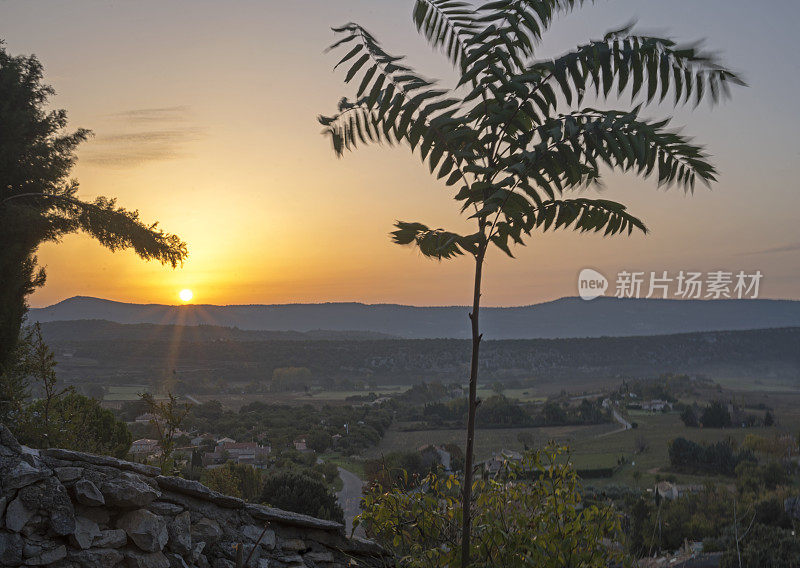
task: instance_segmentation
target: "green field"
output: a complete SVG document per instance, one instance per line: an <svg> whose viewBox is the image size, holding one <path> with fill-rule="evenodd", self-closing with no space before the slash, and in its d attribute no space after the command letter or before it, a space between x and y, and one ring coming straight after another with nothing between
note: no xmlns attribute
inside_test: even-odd
<svg viewBox="0 0 800 568"><path fill-rule="evenodd" d="M718 429L686 428L676 413L658 414L640 414L632 418L638 423L638 428L589 439L589 438L576 439L571 445L573 461L578 468L593 467L611 467L616 465L616 461L619 456L624 456L627 462L612 479L605 482L634 484L633 476L637 469L641 474L640 484L650 484L658 473L668 473L669 464L668 449L669 441L680 436L696 442L707 443L731 438L740 444L748 433L771 437L779 432L778 428L740 428ZM637 441L646 443L648 450L637 454ZM690 476L677 476L682 480L688 481L698 479Z"/></svg>
<svg viewBox="0 0 800 568"><path fill-rule="evenodd" d="M109 401L131 401L139 399L139 394L149 390L150 387L143 385L117 385L107 387L107 391L104 396L104 400Z"/></svg>
<svg viewBox="0 0 800 568"><path fill-rule="evenodd" d="M520 433L527 432L533 435L537 445L544 445L550 440L573 443L581 439L590 438L619 429L619 424L608 424L585 426L573 426L533 428L480 429L476 432L475 445L476 460L485 460L504 449L513 450L525 449L518 439ZM465 443L465 431L461 429L403 431L399 425L394 425L389 429L379 445L367 451L365 455L372 458L392 452L401 451L410 451L429 444L440 444L453 443L463 447Z"/></svg>

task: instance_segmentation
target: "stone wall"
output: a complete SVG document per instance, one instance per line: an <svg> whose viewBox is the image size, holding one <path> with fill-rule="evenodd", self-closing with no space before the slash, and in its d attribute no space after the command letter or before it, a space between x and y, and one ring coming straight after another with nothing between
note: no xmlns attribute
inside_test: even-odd
<svg viewBox="0 0 800 568"><path fill-rule="evenodd" d="M0 566L114 567L123 566L142 568L234 568L250 556L247 568L387 566L391 561L377 545L365 540L345 537L343 526L337 523L250 503L215 492L197 482L161 475L157 468L106 457L59 449L35 450L20 445L6 427L0 424Z"/></svg>

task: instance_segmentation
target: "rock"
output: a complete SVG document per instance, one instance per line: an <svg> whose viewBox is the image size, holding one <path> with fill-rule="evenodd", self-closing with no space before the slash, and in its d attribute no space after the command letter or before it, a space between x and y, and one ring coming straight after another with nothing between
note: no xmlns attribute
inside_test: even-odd
<svg viewBox="0 0 800 568"><path fill-rule="evenodd" d="M108 526L111 516L109 510L104 507L91 507L82 505L78 505L75 510L76 515L90 519L97 523L101 528L105 528Z"/></svg>
<svg viewBox="0 0 800 568"><path fill-rule="evenodd" d="M134 474L126 472L116 478L105 481L101 486L101 491L105 499L107 505L120 507L143 507L148 505L160 496L159 492Z"/></svg>
<svg viewBox="0 0 800 568"><path fill-rule="evenodd" d="M305 566L303 559L299 554L290 555L282 556L278 558L279 561L292 567L298 567Z"/></svg>
<svg viewBox="0 0 800 568"><path fill-rule="evenodd" d="M332 552L328 551L322 552L317 551L315 552L309 552L303 555L304 560L309 560L316 563L332 563L334 560L334 556Z"/></svg>
<svg viewBox="0 0 800 568"><path fill-rule="evenodd" d="M169 539L167 547L170 551L183 555L189 553L192 547L191 524L191 514L187 511L177 515L173 521L168 526Z"/></svg>
<svg viewBox="0 0 800 568"><path fill-rule="evenodd" d="M53 468L55 473L58 478L62 483L75 481L81 477L83 472L83 468L71 466L66 466L62 467Z"/></svg>
<svg viewBox="0 0 800 568"><path fill-rule="evenodd" d="M125 554L126 563L129 568L170 568L170 564L166 556L161 552L145 553L134 550L128 550Z"/></svg>
<svg viewBox="0 0 800 568"><path fill-rule="evenodd" d="M71 552L68 554L69 560L76 562L79 566L87 568L106 568L115 566L123 560L124 556L120 551L110 548L93 548L88 550L83 550L76 552Z"/></svg>
<svg viewBox="0 0 800 568"><path fill-rule="evenodd" d="M235 564L231 561L223 558L214 558L211 562L212 568L235 568Z"/></svg>
<svg viewBox="0 0 800 568"><path fill-rule="evenodd" d="M280 543L281 550L286 551L295 552L307 550L309 547L303 540L299 539L282 539Z"/></svg>
<svg viewBox="0 0 800 568"><path fill-rule="evenodd" d="M105 504L105 500L103 495L94 483L85 479L81 479L74 485L75 499L81 504L88 506L100 506Z"/></svg>
<svg viewBox="0 0 800 568"><path fill-rule="evenodd" d="M0 534L0 565L9 566L18 566L22 563L23 553L23 539L19 534L2 531Z"/></svg>
<svg viewBox="0 0 800 568"><path fill-rule="evenodd" d="M244 501L240 499L222 494L212 490L198 482L177 477L163 476L157 476L156 481L161 489L195 497L211 502L221 507L238 509L244 507Z"/></svg>
<svg viewBox="0 0 800 568"><path fill-rule="evenodd" d="M67 550L65 545L61 545L43 552L39 556L25 560L25 566L44 566L53 564L63 559L67 556Z"/></svg>
<svg viewBox="0 0 800 568"><path fill-rule="evenodd" d="M253 517L260 520L274 521L283 524L307 528L338 531L343 531L344 525L338 522L315 518L307 515L283 510L256 504L248 504L245 506L246 512Z"/></svg>
<svg viewBox="0 0 800 568"><path fill-rule="evenodd" d="M19 492L18 497L24 504L26 508L34 512L38 510L42 511L47 515L51 529L57 534L64 536L73 533L75 526L75 517L74 508L66 490L56 477L49 477L43 481L22 488Z"/></svg>
<svg viewBox="0 0 800 568"><path fill-rule="evenodd" d="M218 540L222 535L222 531L218 523L215 521L204 517L199 520L192 526L191 530L193 538L212 543Z"/></svg>
<svg viewBox="0 0 800 568"><path fill-rule="evenodd" d="M104 548L121 548L127 544L127 533L121 529L111 529L109 530L102 530L98 536L94 540L92 544L93 547Z"/></svg>
<svg viewBox="0 0 800 568"><path fill-rule="evenodd" d="M0 496L0 527L1 529L4 525L4 516L8 499L4 496Z"/></svg>
<svg viewBox="0 0 800 568"><path fill-rule="evenodd" d="M240 528L239 532L245 539L254 543L258 542L260 546L270 550L274 549L276 544L276 538L275 531L270 529L264 530L264 527L253 525L245 525Z"/></svg>
<svg viewBox="0 0 800 568"><path fill-rule="evenodd" d="M75 529L72 535L70 535L70 543L75 547L82 549L87 549L93 546L94 540L101 535L98 524L89 519L82 517L77 517L75 521Z"/></svg>
<svg viewBox="0 0 800 568"><path fill-rule="evenodd" d="M121 460L113 457L90 454L69 450L52 448L40 451L45 456L69 462L83 462L94 465L132 472L150 477L154 477L160 474L159 468L152 466Z"/></svg>
<svg viewBox="0 0 800 568"><path fill-rule="evenodd" d="M170 568L189 568L189 566L183 558L182 556L176 553L169 553L165 555L170 564Z"/></svg>
<svg viewBox="0 0 800 568"><path fill-rule="evenodd" d="M5 527L9 530L15 532L20 532L34 514L36 512L27 508L19 497L10 502L6 510Z"/></svg>
<svg viewBox="0 0 800 568"><path fill-rule="evenodd" d="M164 516L174 516L180 513L185 509L181 506L176 504L163 501L155 501L147 507L153 513Z"/></svg>
<svg viewBox="0 0 800 568"><path fill-rule="evenodd" d="M117 520L117 528L124 530L129 538L141 549L148 552L154 552L162 550L166 544L168 539L168 533L165 520L161 517L145 509L138 509L125 514Z"/></svg>
<svg viewBox="0 0 800 568"><path fill-rule="evenodd" d="M23 539L24 544L23 547L23 558L28 558L38 556L46 549L38 542L33 542L27 541Z"/></svg>
<svg viewBox="0 0 800 568"><path fill-rule="evenodd" d="M22 488L47 478L51 475L49 471L40 468L36 468L24 461L20 461L18 464L3 475L3 487L6 492L10 490Z"/></svg>
<svg viewBox="0 0 800 568"><path fill-rule="evenodd" d="M191 552L190 559L192 563L197 563L199 558L200 558L205 547L206 542L197 542L193 547Z"/></svg>

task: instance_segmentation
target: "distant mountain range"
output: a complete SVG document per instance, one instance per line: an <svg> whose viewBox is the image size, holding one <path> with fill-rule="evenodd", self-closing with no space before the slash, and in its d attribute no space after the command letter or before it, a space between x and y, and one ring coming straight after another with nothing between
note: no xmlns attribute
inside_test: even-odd
<svg viewBox="0 0 800 568"><path fill-rule="evenodd" d="M390 304L335 303L270 305L197 305L175 306L152 304L132 304L87 297L74 297L48 307L30 310L29 321L105 320L122 324L158 324L176 326L212 326L238 328L224 333L265 332L289 332L282 337L254 334L251 339L364 339L391 336L403 338L465 338L469 336L468 307L420 307ZM776 328L800 326L800 301L755 299L739 300L679 300L598 298L589 302L571 297L529 306L481 309L481 326L486 339L521 339L656 335L707 331Z"/></svg>

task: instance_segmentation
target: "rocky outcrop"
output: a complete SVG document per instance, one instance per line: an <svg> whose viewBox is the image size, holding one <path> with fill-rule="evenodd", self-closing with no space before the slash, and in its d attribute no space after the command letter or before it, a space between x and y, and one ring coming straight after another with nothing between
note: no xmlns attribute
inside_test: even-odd
<svg viewBox="0 0 800 568"><path fill-rule="evenodd" d="M37 450L21 446L4 426L0 423L0 566L15 566L176 568L233 568L249 557L248 568L330 568L350 566L388 566L391 559L371 541L346 538L342 524L250 503L215 492L197 482L161 475L157 468L107 457L59 449Z"/></svg>

